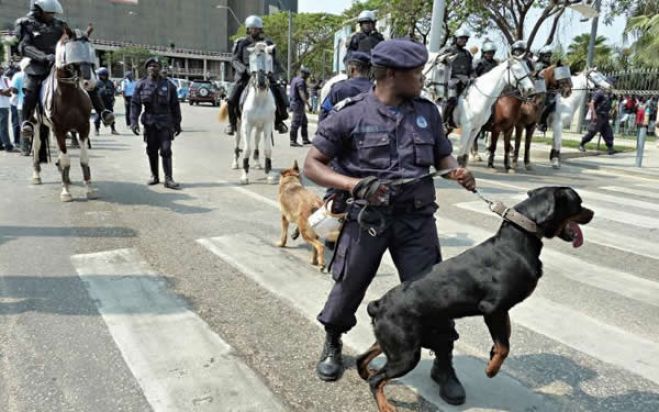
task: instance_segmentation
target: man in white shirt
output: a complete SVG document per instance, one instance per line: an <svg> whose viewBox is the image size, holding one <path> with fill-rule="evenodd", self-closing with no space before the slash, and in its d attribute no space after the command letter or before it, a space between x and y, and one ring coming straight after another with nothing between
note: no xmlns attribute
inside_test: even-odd
<svg viewBox="0 0 659 412"><path fill-rule="evenodd" d="M4 150L8 152L13 152L14 148L9 135L9 119L11 103L10 102L11 93L10 80L5 74L5 67L0 66L0 142Z"/></svg>
<svg viewBox="0 0 659 412"><path fill-rule="evenodd" d="M14 145L21 147L22 151L23 151L25 145L22 143L20 131L23 99L24 91L23 93L24 75L20 67L15 67L13 76L7 76L11 78L11 85L12 96L10 100L11 108L11 122L14 138Z"/></svg>

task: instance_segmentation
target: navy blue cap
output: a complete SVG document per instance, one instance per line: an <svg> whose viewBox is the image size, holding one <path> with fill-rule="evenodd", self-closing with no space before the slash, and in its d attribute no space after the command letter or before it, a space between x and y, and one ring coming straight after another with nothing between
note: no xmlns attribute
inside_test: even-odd
<svg viewBox="0 0 659 412"><path fill-rule="evenodd" d="M346 58L346 62L352 62L350 61L358 62L363 64L368 65L370 64L371 58L370 54L368 53L357 51L352 51L347 54Z"/></svg>
<svg viewBox="0 0 659 412"><path fill-rule="evenodd" d="M416 68L425 65L428 59L428 51L424 45L407 39L393 39L380 42L372 49L371 60L371 65L376 66L385 67L394 69L405 70Z"/></svg>

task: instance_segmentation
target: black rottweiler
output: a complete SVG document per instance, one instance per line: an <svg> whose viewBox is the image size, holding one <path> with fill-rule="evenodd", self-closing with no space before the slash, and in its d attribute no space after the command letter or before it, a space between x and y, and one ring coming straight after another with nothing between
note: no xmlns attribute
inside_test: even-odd
<svg viewBox="0 0 659 412"><path fill-rule="evenodd" d="M542 264L539 258L542 247L542 238L558 237L578 247L584 242L579 224L588 224L593 217L593 211L581 206L582 200L574 190L568 187L544 187L528 192L529 198L514 206L515 211L533 221L538 232L532 233L511 222L504 220L497 234L480 244L455 257L438 264L426 275L416 280L404 283L390 290L380 299L369 303L367 310L372 319L376 342L369 350L358 358L357 365L360 376L368 382L381 412L389 412L394 410L385 397L383 388L390 380L405 375L418 364L422 347L428 347L426 334L439 319L472 316L483 316L493 340L490 359L485 371L488 377L495 377L509 351L510 321L508 310L532 294L542 273ZM378 371L369 369L368 364L383 351L386 355L387 363Z"/></svg>

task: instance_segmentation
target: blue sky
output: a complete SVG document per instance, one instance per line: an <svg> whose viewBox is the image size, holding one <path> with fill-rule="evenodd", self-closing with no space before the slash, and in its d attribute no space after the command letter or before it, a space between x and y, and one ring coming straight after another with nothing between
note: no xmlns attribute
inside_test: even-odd
<svg viewBox="0 0 659 412"><path fill-rule="evenodd" d="M582 33L590 33L591 22L579 22L580 15L572 10L567 10L562 20L555 45L559 43L566 48L574 37ZM348 7L354 0L331 0L327 1L311 0L299 0L298 4L299 12L325 12L338 14ZM602 35L608 38L609 43L622 45L622 34L625 24L625 17L620 17L615 20L611 26L605 26L600 22L598 35ZM544 41L550 29L550 22L545 22L537 37L539 42ZM501 42L500 35L494 32L490 37L497 42ZM473 38L470 43L479 44L483 41ZM533 48L537 48L541 44L535 43Z"/></svg>

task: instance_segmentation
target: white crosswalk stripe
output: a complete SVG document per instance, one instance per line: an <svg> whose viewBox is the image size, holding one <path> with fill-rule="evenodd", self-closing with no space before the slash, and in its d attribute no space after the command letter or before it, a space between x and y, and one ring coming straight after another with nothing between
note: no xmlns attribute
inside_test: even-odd
<svg viewBox="0 0 659 412"><path fill-rule="evenodd" d="M631 195L648 198L659 199L659 193L647 190L637 189L626 187L610 186L606 186L601 188L608 191L620 192L624 194ZM659 186L659 184L656 185Z"/></svg>

